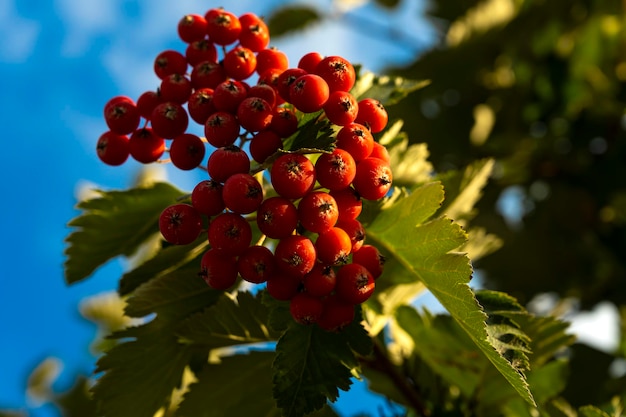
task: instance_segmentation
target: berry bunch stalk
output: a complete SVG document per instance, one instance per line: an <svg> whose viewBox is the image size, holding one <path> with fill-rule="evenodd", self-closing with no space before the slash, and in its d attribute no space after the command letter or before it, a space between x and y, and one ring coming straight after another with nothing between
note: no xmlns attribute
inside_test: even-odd
<svg viewBox="0 0 626 417"><path fill-rule="evenodd" d="M350 92L356 81L355 67L345 58L311 52L304 55L295 67L290 67L285 53L269 46L270 34L264 21L251 12L238 16L221 8L213 8L203 15L189 14L180 19L177 29L179 37L187 46L184 52L164 50L154 59L154 73L160 81L155 91L146 91L135 100L125 96L112 97L104 106L104 117L108 130L97 140L97 154L104 163L115 166L123 164L129 157L141 163L170 162L180 170L205 169L209 177L196 185L187 200L176 202L163 210L159 222L160 233L169 244L187 246L205 234L210 244L199 265L199 276L215 290L229 290L240 280L265 285L268 293L276 299L290 302L290 311L295 321L307 325L315 323L326 330L337 331L353 320L356 306L370 297L383 270L384 259L376 247L365 243L366 231L358 219L364 200L377 200L385 197L391 189L392 177L388 153L373 137L387 125L387 113L381 103L372 98L356 99ZM332 152L283 150L286 139L298 133L301 119L306 113L318 113L336 127ZM203 127L204 138L188 132L189 119ZM261 239L252 243L254 225L262 233Z"/></svg>

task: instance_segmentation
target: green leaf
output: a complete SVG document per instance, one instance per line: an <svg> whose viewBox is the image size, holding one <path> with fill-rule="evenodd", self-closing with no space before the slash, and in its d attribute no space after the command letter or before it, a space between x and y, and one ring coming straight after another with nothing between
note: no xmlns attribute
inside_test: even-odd
<svg viewBox="0 0 626 417"><path fill-rule="evenodd" d="M128 298L125 313L132 317L143 317L155 313L162 318L166 318L170 321L178 320L198 311L215 303L223 292L211 289L197 274L200 267L196 266L175 271L156 278L142 285Z"/></svg>
<svg viewBox="0 0 626 417"><path fill-rule="evenodd" d="M162 210L184 194L170 185L163 183L157 183L148 188L138 188L125 191L98 191L100 197L80 202L77 207L84 213L69 222L70 227L77 229L67 237L66 242L65 280L69 284L85 279L104 263L113 258L122 255L131 256L141 244L158 231L158 219Z"/></svg>
<svg viewBox="0 0 626 417"><path fill-rule="evenodd" d="M354 97L358 100L365 98L372 98L378 100L385 106L396 104L411 93L427 86L431 82L425 81L412 80L400 77L384 76L379 76L369 72L359 73L356 81L351 91Z"/></svg>
<svg viewBox="0 0 626 417"><path fill-rule="evenodd" d="M267 327L269 310L261 301L261 295L255 296L247 292L239 292L235 298L229 294L223 293L216 304L200 313L193 315L179 325L176 332L181 343L201 345L210 349L238 345L268 342L277 340L280 334Z"/></svg>
<svg viewBox="0 0 626 417"><path fill-rule="evenodd" d="M319 21L321 17L318 11L314 8L302 5L283 7L276 10L268 19L267 24L273 37L278 37L283 36L291 32L304 29L314 23Z"/></svg>
<svg viewBox="0 0 626 417"><path fill-rule="evenodd" d="M303 115L299 123L298 131L288 138L284 140L284 148L292 152L331 152L335 147L335 141L334 132L330 123L327 119L320 120L322 111L314 113L307 113Z"/></svg>
<svg viewBox="0 0 626 417"><path fill-rule="evenodd" d="M305 326L294 323L286 330L279 340L276 347L276 358L274 362L273 392L279 408L283 409L283 416L290 417L300 416L321 408L329 401L335 401L339 394L338 389L346 391L350 388L352 377L356 376L359 366L354 350L363 353L370 350L371 344L366 332L356 320L340 333L327 332L316 326Z"/></svg>
<svg viewBox="0 0 626 417"><path fill-rule="evenodd" d="M596 407L589 405L588 406L584 406L579 408L579 415L581 415L581 417L610 417L607 413Z"/></svg>
<svg viewBox="0 0 626 417"><path fill-rule="evenodd" d="M131 338L131 340L117 345L98 360L96 373L104 373L97 380L92 390L99 409L99 415L106 417L153 417L159 408L166 405L172 390L180 384L183 372L191 357L190 349L186 346L178 343L170 328L158 318L147 324L115 333L114 338Z"/></svg>
<svg viewBox="0 0 626 417"><path fill-rule="evenodd" d="M407 197L398 200L392 205L380 213L367 229L368 239L388 252L417 280L422 281L465 331L479 348L520 395L530 403L534 402L522 374L512 366L489 342L485 321L487 317L476 300L468 285L472 270L467 256L454 251L466 241L466 235L459 225L444 217L440 217L424 222L428 217L438 209L443 199L443 189L440 183L431 183L418 188Z"/></svg>

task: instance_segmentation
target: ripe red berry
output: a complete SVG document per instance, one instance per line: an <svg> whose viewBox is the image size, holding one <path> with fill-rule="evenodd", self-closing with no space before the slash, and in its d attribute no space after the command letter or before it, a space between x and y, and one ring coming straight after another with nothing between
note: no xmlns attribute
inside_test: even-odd
<svg viewBox="0 0 626 417"><path fill-rule="evenodd" d="M290 235L280 240L275 247L275 257L279 270L289 275L301 278L312 270L316 262L316 253L314 244L309 238L299 235Z"/></svg>
<svg viewBox="0 0 626 417"><path fill-rule="evenodd" d="M315 165L317 180L321 186L330 190L340 190L349 187L353 180L356 174L356 164L350 153L342 149L337 148L331 153L324 153L320 155Z"/></svg>
<svg viewBox="0 0 626 417"><path fill-rule="evenodd" d="M137 161L146 164L157 161L163 154L165 150L165 140L154 132L153 129L147 128L140 128L131 134L129 141L129 147L130 155Z"/></svg>
<svg viewBox="0 0 626 417"><path fill-rule="evenodd" d="M337 296L348 303L355 304L360 304L367 300L373 293L375 286L375 281L371 273L363 266L359 264L352 263L340 267L337 273L337 279L335 289Z"/></svg>
<svg viewBox="0 0 626 417"><path fill-rule="evenodd" d="M321 297L329 295L333 292L336 282L336 274L332 266L321 263L318 262L310 272L303 277L302 281L305 292L317 297Z"/></svg>
<svg viewBox="0 0 626 417"><path fill-rule="evenodd" d="M211 9L204 15L207 22L207 32L212 42L223 46L231 44L237 41L242 29L241 24L237 16L232 13L220 8L215 9Z"/></svg>
<svg viewBox="0 0 626 417"><path fill-rule="evenodd" d="M352 244L352 252L359 250L363 245L366 237L366 233L364 228L360 221L353 219L342 219L337 221L336 227L343 229L347 233L351 240Z"/></svg>
<svg viewBox="0 0 626 417"><path fill-rule="evenodd" d="M377 200L385 196L390 190L392 183L392 174L390 166L381 159L368 157L357 164L355 177L353 182L353 186L362 198L369 200Z"/></svg>
<svg viewBox="0 0 626 417"><path fill-rule="evenodd" d="M268 293L275 299L281 301L287 301L297 294L300 286L300 280L296 277L285 274L279 271L268 278L266 286Z"/></svg>
<svg viewBox="0 0 626 417"><path fill-rule="evenodd" d="M290 313L294 320L299 324L308 325L312 324L318 321L323 312L323 302L318 298L306 293L297 293L290 299Z"/></svg>
<svg viewBox="0 0 626 417"><path fill-rule="evenodd" d="M129 146L129 138L125 135L120 135L110 131L107 131L100 136L97 142L96 148L97 150L97 155L103 163L113 166L118 166L122 164L127 160L130 153Z"/></svg>
<svg viewBox="0 0 626 417"><path fill-rule="evenodd" d="M362 207L363 203L361 198L354 188L349 187L341 190L331 191L329 193L335 200L338 206L339 220L352 220L357 218L362 211Z"/></svg>
<svg viewBox="0 0 626 417"><path fill-rule="evenodd" d="M237 263L238 272L244 280L253 283L262 283L267 281L270 277L274 275L277 269L274 254L267 247L255 245L247 248L239 257Z"/></svg>
<svg viewBox="0 0 626 417"><path fill-rule="evenodd" d="M366 98L358 102L358 113L355 121L369 128L372 133L377 133L381 131L386 127L388 120L388 115L386 110L382 104L378 100L371 98Z"/></svg>
<svg viewBox="0 0 626 417"><path fill-rule="evenodd" d="M257 162L262 163L270 156L276 153L283 145L282 140L277 134L270 130L263 130L254 135L249 144L249 151L252 158Z"/></svg>
<svg viewBox="0 0 626 417"><path fill-rule="evenodd" d="M246 13L238 17L242 28L239 37L239 41L241 45L255 52L258 52L266 48L270 40L270 33L268 27L262 19L253 13Z"/></svg>
<svg viewBox="0 0 626 417"><path fill-rule="evenodd" d="M180 52L173 50L165 50L157 55L154 62L154 71L159 79L163 79L172 74L186 74L188 64L186 58Z"/></svg>
<svg viewBox="0 0 626 417"><path fill-rule="evenodd" d="M238 80L243 80L251 76L255 71L257 63L257 58L253 51L242 46L238 46L228 51L224 57L223 64L225 72L231 78Z"/></svg>
<svg viewBox="0 0 626 417"><path fill-rule="evenodd" d="M315 244L318 260L329 265L340 265L348 263L348 257L352 250L352 243L350 238L346 232L342 229L337 227L332 227L330 229L320 232Z"/></svg>
<svg viewBox="0 0 626 417"><path fill-rule="evenodd" d="M213 104L217 110L226 112L235 113L239 105L247 96L247 90L245 86L242 82L230 79L222 82L215 87L213 94Z"/></svg>
<svg viewBox="0 0 626 417"><path fill-rule="evenodd" d="M284 238L292 234L296 227L298 222L298 217L297 210L294 204L286 198L275 196L267 199L263 201L257 211L257 224L261 232L270 238L277 239Z"/></svg>
<svg viewBox="0 0 626 417"><path fill-rule="evenodd" d="M352 64L345 58L338 56L328 56L320 61L315 68L314 73L320 76L326 81L331 92L338 91L350 91L354 84L356 79L356 73Z"/></svg>
<svg viewBox="0 0 626 417"><path fill-rule="evenodd" d="M338 90L331 93L327 101L323 107L326 116L330 122L339 126L343 126L355 122L359 108L357 100L348 92Z"/></svg>
<svg viewBox="0 0 626 417"><path fill-rule="evenodd" d="M250 132L258 132L268 128L270 125L273 115L273 107L263 99L258 97L248 97L240 103L237 109L237 117L240 123L241 127Z"/></svg>
<svg viewBox="0 0 626 417"><path fill-rule="evenodd" d="M207 23L204 17L196 14L187 14L178 22L177 31L179 36L183 42L189 43L201 40L205 38L207 34Z"/></svg>
<svg viewBox="0 0 626 417"><path fill-rule="evenodd" d="M235 257L218 249L212 248L205 252L201 259L199 276L206 282L209 287L218 290L227 290L235 284L237 277L237 262Z"/></svg>
<svg viewBox="0 0 626 417"><path fill-rule="evenodd" d="M225 212L215 217L209 225L207 233L209 242L211 246L222 250L227 254L235 256L244 252L250 245L252 237L252 232L249 223L239 214L229 212Z"/></svg>
<svg viewBox="0 0 626 417"><path fill-rule="evenodd" d="M184 133L188 127L189 119L187 112L182 105L174 102L164 102L155 107L150 118L152 128L157 135L167 139L171 139Z"/></svg>
<svg viewBox="0 0 626 417"><path fill-rule="evenodd" d="M298 63L297 67L302 69L309 73L314 73L315 69L319 62L325 58L318 52L309 52L301 57Z"/></svg>
<svg viewBox="0 0 626 417"><path fill-rule="evenodd" d="M263 99L269 104L272 109L275 107L276 103L277 92L274 88L269 85L265 84L258 84L253 86L248 89L248 97L258 97Z"/></svg>
<svg viewBox="0 0 626 417"><path fill-rule="evenodd" d="M360 161L368 157L371 153L374 146L374 139L370 131L363 125L356 123L350 123L350 124L343 126L337 134L337 143L336 141L337 148L343 149L349 152L356 162Z"/></svg>
<svg viewBox="0 0 626 417"><path fill-rule="evenodd" d="M297 109L305 113L312 113L321 110L329 97L329 89L325 80L319 76L314 74L305 74L297 79L291 84L289 94L289 102L293 104Z"/></svg>
<svg viewBox="0 0 626 417"><path fill-rule="evenodd" d="M313 163L305 156L301 154L290 153L282 155L273 163L270 173L271 182L276 192L282 196L291 199L295 199L300 198L307 194L313 187L315 183L315 169Z"/></svg>
<svg viewBox="0 0 626 417"><path fill-rule="evenodd" d="M173 165L182 170L190 170L199 166L204 158L206 151L205 145L201 139L197 135L189 133L184 133L176 137L175 137L170 146L170 157Z"/></svg>
<svg viewBox="0 0 626 417"><path fill-rule="evenodd" d="M276 107L270 124L269 129L278 134L282 138L287 138L293 134L297 131L299 122L295 112L289 108L285 107Z"/></svg>
<svg viewBox="0 0 626 417"><path fill-rule="evenodd" d="M257 57L257 62L256 71L259 75L264 74L267 70L272 69L277 69L284 72L288 67L288 60L287 55L283 52L275 48L267 48L269 49L264 49L258 52Z"/></svg>
<svg viewBox="0 0 626 417"><path fill-rule="evenodd" d="M316 324L326 331L336 332L340 331L354 320L355 314L355 309L354 305L346 302L334 294L324 299L324 310L322 315Z"/></svg>
<svg viewBox="0 0 626 417"><path fill-rule="evenodd" d="M230 146L219 148L212 152L208 160L207 169L210 177L219 182L224 182L231 176L238 173L248 173L250 169L250 161L247 153L237 146L231 144Z"/></svg>
<svg viewBox="0 0 626 417"><path fill-rule="evenodd" d="M390 164L391 160L389 153L386 147L378 142L374 142L374 144L372 152L369 157L376 158L383 160L385 163Z"/></svg>
<svg viewBox="0 0 626 417"><path fill-rule="evenodd" d="M307 74L303 69L299 68L290 68L283 71L278 77L276 81L276 88L280 97L285 101L290 102L290 92L292 84L300 77Z"/></svg>
<svg viewBox="0 0 626 417"><path fill-rule="evenodd" d="M181 104L187 102L192 92L192 85L190 80L182 74L172 74L162 79L160 86L160 92L162 101L169 101Z"/></svg>
<svg viewBox="0 0 626 417"><path fill-rule="evenodd" d="M217 148L222 147L229 146L233 144L239 136L240 128L239 122L234 114L227 112L218 111L210 115L205 122L204 129L205 136L209 144Z"/></svg>
<svg viewBox="0 0 626 417"><path fill-rule="evenodd" d="M338 207L333 197L328 193L321 191L316 191L307 194L301 199L298 205L298 217L302 226L306 229L314 233L320 233L329 229L335 225L338 219Z"/></svg>
<svg viewBox="0 0 626 417"><path fill-rule="evenodd" d="M209 216L213 216L222 212L225 208L222 196L223 185L212 179L201 181L192 189L191 200L192 205L202 214Z"/></svg>
<svg viewBox="0 0 626 417"><path fill-rule="evenodd" d="M168 242L175 245L185 245L190 243L197 239L202 229L202 219L200 214L192 205L182 203L169 206L163 210L159 218L159 229L164 239Z"/></svg>
<svg viewBox="0 0 626 417"><path fill-rule="evenodd" d="M207 39L204 39L192 42L187 46L185 52L185 56L190 66L195 67L199 64L206 61L214 63L218 63L218 55L217 50L215 46L212 42Z"/></svg>
<svg viewBox="0 0 626 417"><path fill-rule="evenodd" d="M140 117L140 113L134 101L124 96L119 96L111 99L105 104L104 111L104 118L108 128L113 132L122 135L130 134L139 127Z"/></svg>
<svg viewBox="0 0 626 417"><path fill-rule="evenodd" d="M136 103L140 116L148 120L150 119L152 112L157 105L163 102L163 101L158 91L146 91L140 95Z"/></svg>
<svg viewBox="0 0 626 417"><path fill-rule="evenodd" d="M206 121L210 115L217 111L217 110L213 104L213 94L214 90L209 88L201 88L195 90L191 95L187 104L187 107L189 115L195 122L201 125L205 125Z"/></svg>
<svg viewBox="0 0 626 417"><path fill-rule="evenodd" d="M363 265L372 275L376 280L382 274L385 262L385 258L375 246L365 244L359 250L354 252L352 262L358 264Z"/></svg>
<svg viewBox="0 0 626 417"><path fill-rule="evenodd" d="M257 179L253 176L247 173L238 173L231 176L225 181L222 195L226 207L235 213L244 214L248 214L257 210L263 200L263 188Z"/></svg>
<svg viewBox="0 0 626 417"><path fill-rule="evenodd" d="M191 82L194 89L207 88L215 89L217 85L227 79L227 76L222 65L212 61L203 61L193 67L190 77Z"/></svg>

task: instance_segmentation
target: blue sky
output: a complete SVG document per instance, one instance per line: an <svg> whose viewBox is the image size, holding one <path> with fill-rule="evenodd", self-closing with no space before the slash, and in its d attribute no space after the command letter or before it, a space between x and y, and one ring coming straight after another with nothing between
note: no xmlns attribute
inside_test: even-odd
<svg viewBox="0 0 626 417"><path fill-rule="evenodd" d="M186 13L203 13L210 7L222 6L237 14L249 11L262 15L280 1L216 1L93 0L15 1L0 2L0 72L3 104L0 119L4 128L2 136L6 158L1 167L4 180L0 184L4 202L1 209L6 240L0 253L0 321L3 342L0 346L0 409L28 410L35 417L54 415L48 407L38 407L25 397L26 378L30 371L46 357L55 357L63 362L63 370L54 388L67 389L75 373L91 374L94 361L87 348L95 335L95 326L80 317L77 306L85 297L113 290L122 267L119 262L110 263L88 280L69 287L63 281L64 239L68 233L67 222L79 213L74 209L78 189L94 184L107 189L128 187L141 166L129 160L123 167L107 167L95 155L95 141L105 129L101 108L109 98L121 94L137 98L142 91L156 88L158 82L152 71L153 57L162 50L170 48L181 50L182 46L176 35L176 23ZM386 63L401 62L410 57L401 49L350 30L332 22L300 33L294 38L272 41L295 64L301 55L315 50L325 55L338 54L375 71ZM182 173L167 169L170 180L182 188L191 189L201 174ZM398 14L399 19L416 24L417 11L413 9ZM416 36L418 43L427 44L432 34L426 28ZM349 403L363 391L357 389L342 397L340 405ZM330 0L309 3L328 9Z"/></svg>
<svg viewBox="0 0 626 417"><path fill-rule="evenodd" d="M122 94L136 98L145 90L156 88L158 82L152 71L153 56L165 49L182 49L182 44L176 37L176 23L186 13L203 13L210 7L223 6L237 15L248 11L263 15L282 0L263 1L243 0L232 1L78 0L28 1L4 0L0 5L0 85L3 104L0 113L5 159L0 169L4 180L0 182L0 192L3 197L1 210L6 239L0 254L0 324L2 331L0 350L0 408L28 409L33 417L51 416L50 409L29 403L25 395L26 378L29 372L46 357L55 357L63 361L63 370L55 387L61 390L67 388L76 373L90 374L95 360L87 349L95 334L95 327L80 317L77 306L85 297L113 290L122 267L118 262L111 263L84 282L68 287L63 282L64 239L68 233L67 222L79 213L74 209L78 189L95 184L105 189L129 187L140 166L130 160L122 167L107 167L95 155L95 141L105 129L101 108L110 97ZM306 52L317 51L325 55L341 55L374 71L379 71L387 64L405 62L411 55L395 44L374 39L333 20L287 39L273 40L272 44L285 51L293 64ZM428 45L434 33L419 17L417 9L422 2L404 1L407 5L393 17L411 30L417 46ZM339 405L342 410L375 412L376 402L363 401L363 389L357 388L341 396ZM168 178L182 189L191 189L202 175L167 169ZM575 329L584 334L586 328L597 328L597 321L587 315L577 322ZM383 22L389 17L367 7L355 12ZM332 0L307 1L328 10ZM615 313L608 306L601 307L603 318Z"/></svg>

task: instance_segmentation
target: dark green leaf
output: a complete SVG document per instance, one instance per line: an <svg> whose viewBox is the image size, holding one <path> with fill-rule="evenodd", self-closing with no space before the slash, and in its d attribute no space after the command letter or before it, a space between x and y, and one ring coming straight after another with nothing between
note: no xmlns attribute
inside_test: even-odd
<svg viewBox="0 0 626 417"><path fill-rule="evenodd" d="M403 99L409 94L422 88L428 85L430 81L420 81L407 79L399 77L379 76L367 72L359 75L351 92L358 100L365 98L372 98L378 100L385 106L396 104Z"/></svg>
<svg viewBox="0 0 626 417"><path fill-rule="evenodd" d="M274 11L269 17L267 22L270 32L273 37L279 37L294 31L301 30L321 19L319 12L314 8L304 5L295 5L280 8Z"/></svg>
<svg viewBox="0 0 626 417"><path fill-rule="evenodd" d="M260 295L255 296L247 292L238 292L236 299L229 294L223 293L216 304L202 312L192 316L181 323L176 332L182 343L201 345L209 349L238 345L270 342L278 339L279 335L268 327L269 308L261 302Z"/></svg>
<svg viewBox="0 0 626 417"><path fill-rule="evenodd" d="M170 185L163 183L158 183L148 188L140 188L123 191L99 191L100 197L78 203L78 207L84 213L69 222L69 226L76 229L65 239L68 245L66 249L65 276L66 282L71 284L86 278L100 266L109 260L120 255L129 256L146 240L158 231L158 219L162 210L184 194Z"/></svg>
<svg viewBox="0 0 626 417"><path fill-rule="evenodd" d="M335 147L335 141L334 132L328 119L320 119L322 112L303 114L299 124L298 131L290 137L284 140L284 148L294 152L298 151L303 152L331 152Z"/></svg>

